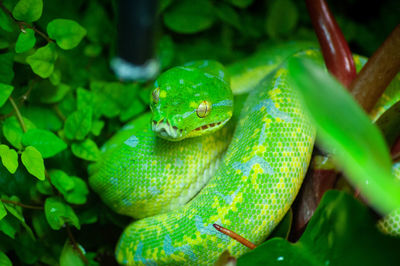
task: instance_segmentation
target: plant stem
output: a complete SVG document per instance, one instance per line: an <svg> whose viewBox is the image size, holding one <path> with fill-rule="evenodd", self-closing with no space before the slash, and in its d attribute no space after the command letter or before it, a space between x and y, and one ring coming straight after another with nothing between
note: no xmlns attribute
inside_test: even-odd
<svg viewBox="0 0 400 266"><path fill-rule="evenodd" d="M44 208L41 206L29 205L25 204L15 201L8 200L4 199L0 199L0 201L7 204L11 204L19 206L23 208L39 210L43 210Z"/></svg>
<svg viewBox="0 0 400 266"><path fill-rule="evenodd" d="M0 1L0 8L16 23L23 32L24 32L24 27L29 28L33 30L38 34L44 38L47 42L54 42L54 40L50 39L47 35L39 30L33 26L25 22L16 20L13 16L11 12L3 5L2 1Z"/></svg>
<svg viewBox="0 0 400 266"><path fill-rule="evenodd" d="M370 58L367 62L351 85L351 91L353 95L366 112L370 112L386 88L400 70L400 24L399 24Z"/></svg>
<svg viewBox="0 0 400 266"><path fill-rule="evenodd" d="M345 87L349 87L349 86L356 76L356 70L352 55L348 45L334 17L331 13L328 6L324 0L306 0L306 5L315 31L322 51L325 63L328 69Z"/></svg>
<svg viewBox="0 0 400 266"><path fill-rule="evenodd" d="M87 264L89 263L86 257L83 253L81 249L79 247L73 235L69 225L66 222L66 229L70 240L73 246L73 247L78 253L85 265L89 265Z"/></svg>
<svg viewBox="0 0 400 266"><path fill-rule="evenodd" d="M12 97L10 95L9 100L10 102L13 107L14 110L16 114L16 116L20 124L23 131L24 132L28 131L27 130L27 129L22 116L18 108L18 107Z"/></svg>

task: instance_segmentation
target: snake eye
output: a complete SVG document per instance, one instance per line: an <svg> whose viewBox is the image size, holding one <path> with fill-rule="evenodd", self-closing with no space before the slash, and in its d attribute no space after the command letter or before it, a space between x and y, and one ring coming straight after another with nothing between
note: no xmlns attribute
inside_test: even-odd
<svg viewBox="0 0 400 266"><path fill-rule="evenodd" d="M154 89L152 93L152 101L156 104L158 103L159 99L160 92L160 88L158 87Z"/></svg>
<svg viewBox="0 0 400 266"><path fill-rule="evenodd" d="M210 113L211 109L211 103L207 101L202 101L196 110L198 117L203 118L207 116Z"/></svg>

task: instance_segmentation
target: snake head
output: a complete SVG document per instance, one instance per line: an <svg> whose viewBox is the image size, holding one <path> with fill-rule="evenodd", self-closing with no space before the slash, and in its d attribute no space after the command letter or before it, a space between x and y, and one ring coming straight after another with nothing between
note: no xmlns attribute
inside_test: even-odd
<svg viewBox="0 0 400 266"><path fill-rule="evenodd" d="M160 137L168 140L175 141L211 133L219 129L228 122L232 115L233 109L233 96L229 84L229 78L223 66L217 61L195 61L180 67L175 67L161 74L155 83L151 96L151 102L150 106L153 114L152 119L152 130Z"/></svg>

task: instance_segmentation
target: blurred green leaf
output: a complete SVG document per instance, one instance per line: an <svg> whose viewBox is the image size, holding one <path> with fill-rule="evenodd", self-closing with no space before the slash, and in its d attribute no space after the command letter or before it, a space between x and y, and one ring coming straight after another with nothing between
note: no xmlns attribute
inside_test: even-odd
<svg viewBox="0 0 400 266"><path fill-rule="evenodd" d="M41 17L43 8L43 1L41 0L19 0L17 4L15 6L12 12L13 15L15 19L26 22L33 22L37 20Z"/></svg>
<svg viewBox="0 0 400 266"><path fill-rule="evenodd" d="M238 259L238 265L285 265L390 265L395 261L399 261L400 255L397 251L400 247L400 240L383 234L379 232L376 226L376 221L371 215L366 207L346 193L332 190L325 193L319 205L300 240L294 244L280 238L274 238L262 244L252 251L244 255Z"/></svg>
<svg viewBox="0 0 400 266"><path fill-rule="evenodd" d="M168 35L164 35L160 40L157 45L158 45L157 50L158 57L160 61L161 66L161 70L171 66L173 60L175 55L175 47L171 37Z"/></svg>
<svg viewBox="0 0 400 266"><path fill-rule="evenodd" d="M2 220L7 214L7 213L2 201L0 201L0 220Z"/></svg>
<svg viewBox="0 0 400 266"><path fill-rule="evenodd" d="M40 152L35 148L31 146L28 146L23 152L21 156L21 160L24 165L29 173L36 177L40 180L44 180L45 179L44 166L43 158Z"/></svg>
<svg viewBox="0 0 400 266"><path fill-rule="evenodd" d="M0 147L0 156L3 164L11 174L14 174L18 167L18 156L17 152L13 149L11 149L7 146L3 144L1 144Z"/></svg>
<svg viewBox="0 0 400 266"><path fill-rule="evenodd" d="M387 213L396 208L400 208L400 183L391 175L391 160L388 149L382 135L377 127L371 123L370 119L349 94L335 79L311 61L297 58L293 58L289 64L289 71L293 86L300 93L312 119L316 122L320 140L329 151L333 151L339 164L349 179L373 205L383 213Z"/></svg>
<svg viewBox="0 0 400 266"><path fill-rule="evenodd" d="M0 231L11 238L14 239L17 232L20 228L20 224L18 220L15 217L8 215L1 220L0 221Z"/></svg>
<svg viewBox="0 0 400 266"><path fill-rule="evenodd" d="M99 136L105 124L106 123L102 120L96 120L95 121L94 120L92 124L91 133L95 136Z"/></svg>
<svg viewBox="0 0 400 266"><path fill-rule="evenodd" d="M50 226L53 230L57 230L61 229L64 224L67 223L74 225L76 228L80 229L80 226L78 218L73 210L69 205L65 203L60 199L56 197L48 197L45 202L45 212L46 218Z"/></svg>
<svg viewBox="0 0 400 266"><path fill-rule="evenodd" d="M206 29L212 26L214 22L215 18L213 11L213 6L209 0L199 0L195 1L185 0L174 2L167 10L166 10L163 17L165 25L172 30L179 33L185 33L189 34L198 32Z"/></svg>
<svg viewBox="0 0 400 266"><path fill-rule="evenodd" d="M0 265L5 266L12 266L12 262L11 261L4 252L0 251Z"/></svg>
<svg viewBox="0 0 400 266"><path fill-rule="evenodd" d="M293 220L293 213L292 209L289 209L289 210L281 221L275 228L268 237L269 238L279 237L285 239L287 239L289 235L291 228Z"/></svg>
<svg viewBox="0 0 400 266"><path fill-rule="evenodd" d="M13 86L1 83L0 84L0 107L4 105L4 104L7 100L11 94L14 88Z"/></svg>
<svg viewBox="0 0 400 266"><path fill-rule="evenodd" d="M120 120L123 122L125 122L139 114L143 113L147 108L147 106L136 97L132 100L132 101L128 109L122 111L120 115Z"/></svg>
<svg viewBox="0 0 400 266"><path fill-rule="evenodd" d="M226 0L228 1L233 5L234 5L241 8L245 8L252 4L253 2L253 0Z"/></svg>
<svg viewBox="0 0 400 266"><path fill-rule="evenodd" d="M18 149L22 149L22 138L24 133L16 117L15 116L11 116L5 120L2 126L2 131L4 135L8 142L16 148ZM28 131L29 130L35 128L35 125L30 121L27 118L23 117L24 123Z"/></svg>
<svg viewBox="0 0 400 266"><path fill-rule="evenodd" d="M64 172L60 170L52 170L50 173L52 183L63 195L66 201L73 204L85 204L89 191L85 182L80 178L72 176L73 177L69 176Z"/></svg>
<svg viewBox="0 0 400 266"><path fill-rule="evenodd" d="M70 86L62 83L60 83L57 87L52 90L48 90L46 94L42 95L41 100L42 103L48 103L46 104L52 103L56 103L62 100L65 96L70 90Z"/></svg>
<svg viewBox="0 0 400 266"><path fill-rule="evenodd" d="M22 142L24 146L33 146L42 154L43 158L47 158L51 157L67 148L67 144L50 131L41 129L30 129L24 134L22 138Z"/></svg>
<svg viewBox="0 0 400 266"><path fill-rule="evenodd" d="M7 32L12 32L13 30L14 25L12 20L1 8L0 10L0 28Z"/></svg>
<svg viewBox="0 0 400 266"><path fill-rule="evenodd" d="M277 38L289 35L293 30L297 24L298 20L298 12L297 8L291 0L276 0L272 2L269 8L265 24L267 34L272 38Z"/></svg>
<svg viewBox="0 0 400 266"><path fill-rule="evenodd" d="M27 118L31 121L39 128L47 130L56 131L60 129L61 129L62 125L63 125L61 120L52 109L46 108L46 106L33 105L31 106L27 106L20 110L23 116Z"/></svg>
<svg viewBox="0 0 400 266"><path fill-rule="evenodd" d="M0 83L9 84L10 84L14 77L14 72L13 68L14 60L14 54L12 53L2 53L4 54L0 54Z"/></svg>
<svg viewBox="0 0 400 266"><path fill-rule="evenodd" d="M16 53L22 53L28 51L32 48L33 48L36 42L35 33L32 29L28 28L27 28L18 35L18 38L16 43L15 48Z"/></svg>
<svg viewBox="0 0 400 266"><path fill-rule="evenodd" d="M80 158L91 161L97 161L100 155L100 152L96 144L93 140L89 139L87 139L81 142L76 142L72 143L71 148L72 151L74 155Z"/></svg>
<svg viewBox="0 0 400 266"><path fill-rule="evenodd" d="M85 137L90 131L92 126L92 108L90 107L86 107L86 108L78 110L74 112L69 116L67 118L64 126L65 136L70 139L83 140Z"/></svg>
<svg viewBox="0 0 400 266"><path fill-rule="evenodd" d="M60 256L60 266L83 266L87 265L82 261L81 255L80 257L79 253L74 247L70 241L66 241ZM82 253L85 254L85 250L83 249L81 245L78 245L78 248L81 249Z"/></svg>
<svg viewBox="0 0 400 266"><path fill-rule="evenodd" d="M224 3L218 3L215 8L216 13L221 20L236 28L236 29L241 30L240 18L238 14L235 9L228 5Z"/></svg>
<svg viewBox="0 0 400 266"><path fill-rule="evenodd" d="M37 50L34 54L27 57L26 59L27 63L31 66L33 72L43 78L47 78L53 73L54 69L54 64L58 56L58 55L55 48L55 44L53 43L48 43L47 45L38 49Z"/></svg>
<svg viewBox="0 0 400 266"><path fill-rule="evenodd" d="M47 179L37 182L36 183L36 187L39 192L45 195L54 195L53 190L51 185Z"/></svg>
<svg viewBox="0 0 400 266"><path fill-rule="evenodd" d="M49 35L49 37L56 40L58 46L65 50L73 49L80 43L82 39L86 34L86 30L80 25L76 21L67 19L55 19L48 23L47 27L47 31Z"/></svg>

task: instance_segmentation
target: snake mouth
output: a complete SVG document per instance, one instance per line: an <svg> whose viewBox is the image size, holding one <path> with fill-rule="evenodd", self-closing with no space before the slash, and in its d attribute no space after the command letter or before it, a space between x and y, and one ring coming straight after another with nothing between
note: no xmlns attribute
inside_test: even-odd
<svg viewBox="0 0 400 266"><path fill-rule="evenodd" d="M203 131L213 129L216 127L218 127L223 125L230 119L225 119L227 120L221 121L214 123L203 125L192 130L192 131L196 132L197 131Z"/></svg>
<svg viewBox="0 0 400 266"><path fill-rule="evenodd" d="M161 121L157 123L154 119L152 122L152 130L160 136L164 138L171 139L175 139L181 137L183 131L181 130L183 129L179 129L175 126L173 126L166 120L162 119Z"/></svg>

